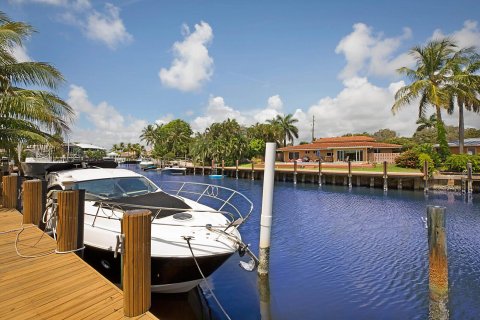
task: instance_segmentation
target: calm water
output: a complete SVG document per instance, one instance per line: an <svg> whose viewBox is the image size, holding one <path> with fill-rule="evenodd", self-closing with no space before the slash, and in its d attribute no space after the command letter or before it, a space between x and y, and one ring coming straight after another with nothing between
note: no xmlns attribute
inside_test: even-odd
<svg viewBox="0 0 480 320"><path fill-rule="evenodd" d="M457 193L430 193L427 198L420 192L390 190L385 195L382 189L356 188L350 189L342 186L319 186L305 183L295 186L291 183L276 182L270 269L270 313L272 319L428 319L428 256L427 231L422 218L426 218L426 205L433 204L447 207L447 231L450 291L449 299L450 319L480 319L480 195L475 195L470 200ZM238 267L239 257L235 255L213 274L209 281L215 293L232 319L260 319L260 302L256 273L244 271ZM262 181L239 180L228 178L221 180L211 180L206 176L163 176L156 172L146 172L146 176L159 184L163 180L183 180L221 184L242 192L254 202L255 208L250 220L242 227L241 232L245 242L250 243L254 251L258 253L259 221L261 207ZM222 313L205 290L208 303L215 318L222 319Z"/></svg>

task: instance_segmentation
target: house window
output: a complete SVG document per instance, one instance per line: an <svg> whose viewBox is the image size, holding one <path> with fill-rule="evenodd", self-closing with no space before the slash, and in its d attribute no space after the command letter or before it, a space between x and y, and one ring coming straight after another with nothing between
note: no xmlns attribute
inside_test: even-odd
<svg viewBox="0 0 480 320"><path fill-rule="evenodd" d="M333 152L328 152L327 151L326 156L330 156L330 158L333 154Z"/></svg>
<svg viewBox="0 0 480 320"><path fill-rule="evenodd" d="M338 150L337 153L337 161L349 161L347 160L354 161L363 161L363 150Z"/></svg>
<svg viewBox="0 0 480 320"><path fill-rule="evenodd" d="M289 152L289 160L295 160L299 159L299 152Z"/></svg>

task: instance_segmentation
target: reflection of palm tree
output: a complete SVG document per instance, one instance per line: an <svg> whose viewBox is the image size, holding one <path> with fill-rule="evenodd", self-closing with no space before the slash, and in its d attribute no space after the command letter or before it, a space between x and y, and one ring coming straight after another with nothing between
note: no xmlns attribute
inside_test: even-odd
<svg viewBox="0 0 480 320"><path fill-rule="evenodd" d="M422 130L430 128L435 128L436 126L437 119L435 114L433 114L428 118L421 116L416 122L419 126L417 127L416 132L422 131Z"/></svg>
<svg viewBox="0 0 480 320"><path fill-rule="evenodd" d="M298 128L293 124L299 121L298 120L294 118L292 114L289 114L285 116L277 115L275 119L269 120L267 120L267 122L273 125L277 126L281 129L283 133L284 141L283 145L286 146L286 142L288 138L288 141L293 142L294 138L298 138Z"/></svg>
<svg viewBox="0 0 480 320"><path fill-rule="evenodd" d="M64 80L62 74L51 65L41 62L18 62L11 52L14 46L22 46L23 41L31 35L34 31L30 25L20 22L13 22L2 12L0 12L0 147L11 149L19 142L44 142L55 140L54 134L60 135L69 131L69 124L73 116L73 111L69 105L53 93L40 89L36 90L22 89L19 85L33 86L41 88L56 89Z"/></svg>
<svg viewBox="0 0 480 320"><path fill-rule="evenodd" d="M437 141L440 146L440 153L444 158L449 152L445 128L442 119L441 110L449 108L450 96L446 86L452 71L452 62L455 52L456 45L448 39L430 41L425 47L415 47L410 50L410 54L415 58L417 67L415 70L405 67L398 69L398 72L411 78L414 82L399 89L395 95L395 101L392 110L394 113L404 106L409 104L419 98L419 117L425 116L426 107L430 105L434 106L436 111L437 127Z"/></svg>

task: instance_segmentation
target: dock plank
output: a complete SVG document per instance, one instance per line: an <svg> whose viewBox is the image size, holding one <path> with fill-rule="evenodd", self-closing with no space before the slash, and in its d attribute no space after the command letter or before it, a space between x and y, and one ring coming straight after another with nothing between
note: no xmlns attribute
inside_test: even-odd
<svg viewBox="0 0 480 320"><path fill-rule="evenodd" d="M63 254L48 254L56 248L55 240L46 235L42 235L42 231L31 225L22 225L22 216L17 210L0 208L0 319L51 319L55 318L90 319L108 318L113 319L158 319L149 312L138 317L132 318L126 318L123 314L123 292L73 253ZM18 233L24 228L19 237L17 247L22 255L43 256L34 258L23 258L16 253L14 245Z"/></svg>

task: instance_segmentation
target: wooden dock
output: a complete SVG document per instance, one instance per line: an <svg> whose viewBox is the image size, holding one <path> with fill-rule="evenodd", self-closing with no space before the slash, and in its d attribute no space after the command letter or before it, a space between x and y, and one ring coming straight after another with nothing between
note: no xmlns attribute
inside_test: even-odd
<svg viewBox="0 0 480 320"><path fill-rule="evenodd" d="M0 208L0 319L151 319L158 319L149 312L137 317L129 318L124 316L123 302L123 292L86 263L74 253L60 254L55 254L56 242L46 234L42 235L42 231L33 225L22 225L22 216L17 210ZM19 256L16 251L15 244L18 234L17 248L20 254L26 256L35 256L35 258L28 258Z"/></svg>

